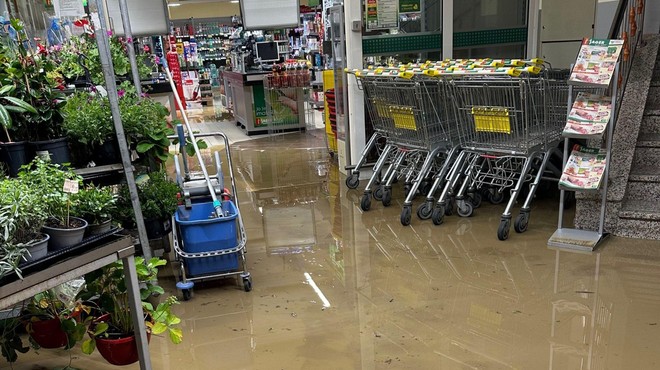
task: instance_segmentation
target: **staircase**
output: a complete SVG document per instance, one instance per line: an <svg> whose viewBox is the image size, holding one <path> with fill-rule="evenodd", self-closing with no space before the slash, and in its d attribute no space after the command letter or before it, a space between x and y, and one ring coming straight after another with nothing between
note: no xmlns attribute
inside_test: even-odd
<svg viewBox="0 0 660 370"><path fill-rule="evenodd" d="M626 194L619 212L619 218L615 233L620 236L660 240L660 54L658 54L655 65L640 129L640 133L637 140L632 166L627 185Z"/></svg>

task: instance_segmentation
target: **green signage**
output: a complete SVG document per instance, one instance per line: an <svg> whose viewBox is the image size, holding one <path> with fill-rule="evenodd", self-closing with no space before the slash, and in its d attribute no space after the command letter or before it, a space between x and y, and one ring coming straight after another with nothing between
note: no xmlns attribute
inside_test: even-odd
<svg viewBox="0 0 660 370"><path fill-rule="evenodd" d="M420 4L420 0L399 0L399 13L406 13L419 12L421 11Z"/></svg>

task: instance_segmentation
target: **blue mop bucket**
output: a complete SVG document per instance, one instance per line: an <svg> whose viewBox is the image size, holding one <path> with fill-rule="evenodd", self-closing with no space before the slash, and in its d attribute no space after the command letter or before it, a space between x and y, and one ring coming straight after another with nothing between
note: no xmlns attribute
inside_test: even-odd
<svg viewBox="0 0 660 370"><path fill-rule="evenodd" d="M183 251L189 253L195 253L231 249L237 247L237 209L232 201L222 201L222 208L224 217L211 218L214 211L213 202L193 204L191 209L187 209L183 206L179 206L175 214L175 219L179 227ZM187 274L191 276L221 273L239 269L238 252L220 256L197 258L183 258Z"/></svg>

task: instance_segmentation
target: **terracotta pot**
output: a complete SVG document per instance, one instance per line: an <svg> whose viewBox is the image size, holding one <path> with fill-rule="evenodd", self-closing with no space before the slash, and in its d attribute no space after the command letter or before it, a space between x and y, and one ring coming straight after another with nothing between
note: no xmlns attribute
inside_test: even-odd
<svg viewBox="0 0 660 370"><path fill-rule="evenodd" d="M138 361L139 359L137 344L135 335L131 335L133 336L117 339L99 337L95 337L96 347L101 354L103 358L111 364L119 366L129 365ZM100 317L95 321L102 322L109 319L109 315L106 314ZM147 331L147 340L150 341L151 333Z"/></svg>
<svg viewBox="0 0 660 370"><path fill-rule="evenodd" d="M64 347L67 343L67 338L66 333L62 330L59 318L55 318L44 320L27 322L26 325L31 325L31 330L28 331L32 339L43 348L49 349L60 348Z"/></svg>
<svg viewBox="0 0 660 370"><path fill-rule="evenodd" d="M137 362L139 359L136 339L134 335L129 337L118 339L96 338L96 346L103 358L111 364L120 366L127 365ZM148 341L150 341L151 334L149 332L147 336Z"/></svg>

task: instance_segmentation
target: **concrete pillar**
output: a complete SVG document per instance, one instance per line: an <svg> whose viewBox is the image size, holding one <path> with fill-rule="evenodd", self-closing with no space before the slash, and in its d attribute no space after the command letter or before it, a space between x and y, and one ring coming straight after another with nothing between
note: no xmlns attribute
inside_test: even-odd
<svg viewBox="0 0 660 370"><path fill-rule="evenodd" d="M358 89L356 79L349 76L347 80L348 112L348 135L349 139L346 145L346 164L355 165L359 159L360 154L364 148L366 143L365 134L364 98L362 90ZM347 69L361 69L363 65L362 40L361 29L357 31L352 31L352 26L353 22L362 22L361 1L344 1L344 9Z"/></svg>
<svg viewBox="0 0 660 370"><path fill-rule="evenodd" d="M535 58L540 56L539 50L540 30L540 22L541 0L529 0L528 12L528 26L527 49L526 47L527 55L528 59Z"/></svg>
<svg viewBox="0 0 660 370"><path fill-rule="evenodd" d="M443 59L453 58L453 35L454 33L453 28L454 4L454 0L443 0L442 3L442 55Z"/></svg>

